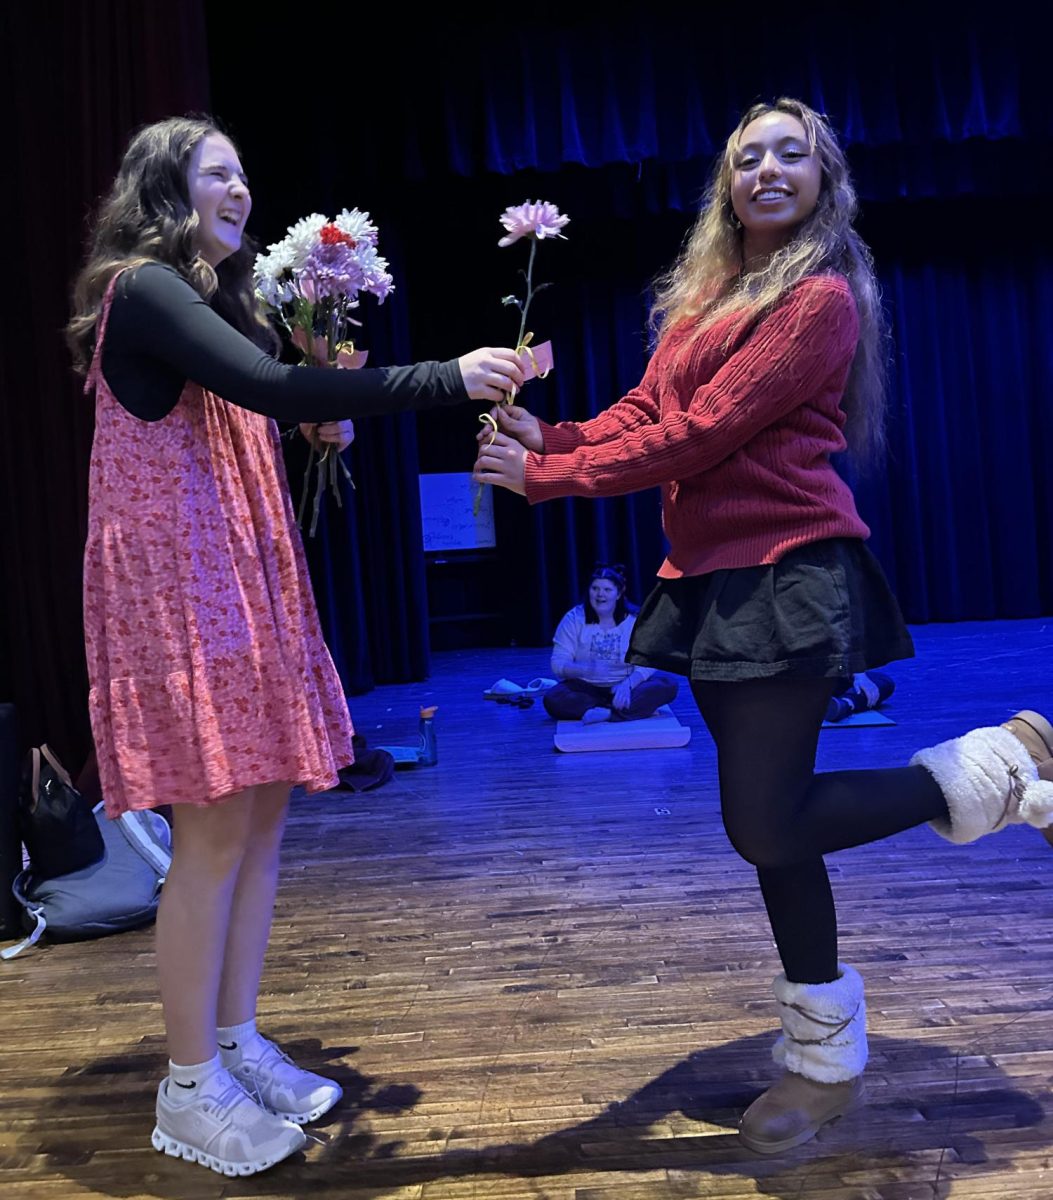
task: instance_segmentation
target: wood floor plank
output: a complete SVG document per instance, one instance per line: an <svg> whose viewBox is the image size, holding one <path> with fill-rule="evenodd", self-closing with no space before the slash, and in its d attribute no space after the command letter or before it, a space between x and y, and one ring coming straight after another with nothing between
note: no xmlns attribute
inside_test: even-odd
<svg viewBox="0 0 1053 1200"><path fill-rule="evenodd" d="M372 743L413 741L419 704L438 703L439 760L374 791L296 799L289 823L272 947L260 1003L260 1025L307 1065L340 1079L346 1099L313 1130L306 1152L253 1180L228 1180L151 1151L152 1099L165 1061L150 930L74 945L42 946L0 967L0 1195L6 1200L66 1200L74 1197L302 1200L674 1200L681 1197L853 1200L1053 1200L1053 851L1035 831L1016 829L965 847L951 847L925 829L830 857L844 957L866 977L871 1041L867 1108L826 1130L816 1142L773 1159L751 1157L733 1134L740 1110L771 1080L775 1011L769 984L778 967L752 870L732 853L719 821L713 746L684 695L673 706L694 736L686 749L559 756L545 714L482 702L481 690L499 676L526 680L548 671L543 650L441 654L428 684L381 689L354 702L356 724ZM900 765L917 747L1008 717L1017 706L1052 707L1053 620L918 628L919 659L894 667L893 727L824 732L820 768Z"/></svg>

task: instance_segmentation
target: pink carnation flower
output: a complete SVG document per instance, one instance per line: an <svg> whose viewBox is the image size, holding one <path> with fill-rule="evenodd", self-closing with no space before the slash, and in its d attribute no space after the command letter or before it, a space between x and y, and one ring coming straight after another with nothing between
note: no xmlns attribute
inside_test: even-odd
<svg viewBox="0 0 1053 1200"><path fill-rule="evenodd" d="M528 236L541 240L547 237L563 237L561 230L569 221L569 217L562 215L556 206L549 202L536 201L508 207L499 219L508 233L498 241L499 247L507 247L523 237Z"/></svg>

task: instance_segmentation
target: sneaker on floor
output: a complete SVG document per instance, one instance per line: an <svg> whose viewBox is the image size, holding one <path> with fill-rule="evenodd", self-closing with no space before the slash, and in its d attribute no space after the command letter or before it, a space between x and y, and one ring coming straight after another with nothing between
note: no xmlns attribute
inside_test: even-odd
<svg viewBox="0 0 1053 1200"><path fill-rule="evenodd" d="M264 1108L275 1115L300 1124L316 1120L331 1109L342 1097L342 1089L336 1082L300 1068L272 1042L258 1034L232 1052L220 1046L221 1061L234 1077L259 1099Z"/></svg>
<svg viewBox="0 0 1053 1200"><path fill-rule="evenodd" d="M176 1094L182 1090L167 1077L159 1087L156 1108L156 1124L151 1140L155 1149L169 1156L200 1164L228 1177L247 1176L268 1169L303 1147L308 1139L298 1125L264 1110L224 1068L211 1073L187 1098Z"/></svg>

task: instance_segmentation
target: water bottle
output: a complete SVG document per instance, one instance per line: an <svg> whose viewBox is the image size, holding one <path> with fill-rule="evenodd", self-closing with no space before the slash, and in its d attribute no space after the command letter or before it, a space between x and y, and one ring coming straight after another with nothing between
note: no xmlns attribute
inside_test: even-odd
<svg viewBox="0 0 1053 1200"><path fill-rule="evenodd" d="M418 751L418 763L422 765L434 765L437 761L437 746L434 719L437 710L436 706L420 708L419 733L420 747Z"/></svg>

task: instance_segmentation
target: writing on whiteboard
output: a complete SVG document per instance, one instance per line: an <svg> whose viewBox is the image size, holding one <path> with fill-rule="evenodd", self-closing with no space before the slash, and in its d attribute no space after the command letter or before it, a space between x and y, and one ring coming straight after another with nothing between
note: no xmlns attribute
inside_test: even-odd
<svg viewBox="0 0 1053 1200"><path fill-rule="evenodd" d="M424 548L425 552L494 547L496 543L492 487L484 487L477 514L473 512L477 485L472 481L470 473L430 473L420 475L420 492Z"/></svg>

